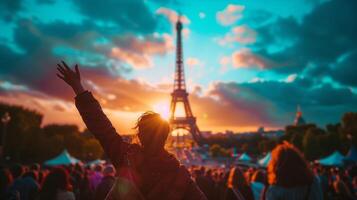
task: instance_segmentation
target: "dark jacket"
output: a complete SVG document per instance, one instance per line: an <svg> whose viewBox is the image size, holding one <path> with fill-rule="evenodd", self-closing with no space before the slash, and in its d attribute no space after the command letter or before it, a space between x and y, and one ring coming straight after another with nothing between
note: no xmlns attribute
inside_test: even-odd
<svg viewBox="0 0 357 200"><path fill-rule="evenodd" d="M111 176L104 176L102 180L97 187L95 191L95 200L101 200L105 199L105 198L114 184L115 180L115 177Z"/></svg>
<svg viewBox="0 0 357 200"><path fill-rule="evenodd" d="M163 151L155 155L146 155L141 146L124 142L122 138L116 131L109 120L103 112L99 104L90 92L84 92L75 98L77 108L81 115L84 122L89 130L99 141L105 152L117 170L117 173L119 177L128 175L127 171L130 170L135 184L139 190L146 199L170 199L174 200L189 199L193 199L198 200L206 198L191 178L189 173L185 167L181 165L175 157L166 151Z"/></svg>
<svg viewBox="0 0 357 200"><path fill-rule="evenodd" d="M254 196L252 191L250 187L248 186L244 187L241 187L238 189L227 188L225 198L223 199L228 200L236 200L238 199L235 193L236 192L239 192L245 199L246 200L254 200ZM234 190L236 191L234 192L233 189Z"/></svg>
<svg viewBox="0 0 357 200"><path fill-rule="evenodd" d="M11 197L10 199L30 200L31 200L35 199L38 193L39 189L39 185L33 178L29 177L25 177L23 178L19 178L14 181L9 190L10 190Z"/></svg>

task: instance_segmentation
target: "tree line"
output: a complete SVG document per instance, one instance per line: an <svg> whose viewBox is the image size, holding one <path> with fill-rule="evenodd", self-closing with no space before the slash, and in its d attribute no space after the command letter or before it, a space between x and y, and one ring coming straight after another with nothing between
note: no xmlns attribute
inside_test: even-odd
<svg viewBox="0 0 357 200"><path fill-rule="evenodd" d="M296 126L294 125L289 125L285 127L284 135L279 138L268 138L259 134L255 134L242 138L235 137L234 135L226 136L213 136L205 140L210 146L210 154L213 156L222 156L224 157L231 156L233 147L238 153L248 152L249 154L258 156L266 153L270 151L278 144L284 141L287 141L293 144L302 151L307 159L312 161L329 155L337 150L346 155L351 145L357 147L357 112L348 112L343 115L340 122L333 124L329 124L323 128L319 127L315 124L309 124Z"/></svg>
<svg viewBox="0 0 357 200"><path fill-rule="evenodd" d="M12 118L4 129L4 123L0 123L0 131L1 135L6 131L4 151L5 156L12 161L25 163L30 162L42 162L51 158L61 153L63 149L67 149L71 155L79 159L86 161L102 158L104 156L103 150L98 142L88 130L80 131L76 125L64 124L52 124L41 126L43 118L42 114L36 111L27 109L23 107L0 103L0 117L8 112ZM233 135L229 136L213 136L204 140L210 147L210 152L212 156L231 156L233 147L238 152L246 152L252 155L261 155L270 151L279 143L283 141L287 141L293 144L302 151L307 159L314 160L328 155L334 151L337 150L344 154L347 152L351 145L357 146L357 112L350 112L344 114L340 122L335 124L328 124L326 127L322 128L314 124L309 124L297 126L293 125L289 125L285 127L285 134L279 138L268 138L258 134L254 134L244 138L238 138Z"/></svg>
<svg viewBox="0 0 357 200"><path fill-rule="evenodd" d="M1 138L5 139L3 152L6 159L12 162L19 162L26 163L39 162L39 163L52 158L61 153L66 148L72 156L82 160L92 160L103 157L103 151L100 145L93 135L86 130L80 131L76 125L64 124L51 124L41 127L43 116L41 113L18 106L11 105L0 103L0 117L4 116L7 111L11 118L5 129L4 123L0 123L0 128ZM5 137L2 137L5 131L6 131Z"/></svg>

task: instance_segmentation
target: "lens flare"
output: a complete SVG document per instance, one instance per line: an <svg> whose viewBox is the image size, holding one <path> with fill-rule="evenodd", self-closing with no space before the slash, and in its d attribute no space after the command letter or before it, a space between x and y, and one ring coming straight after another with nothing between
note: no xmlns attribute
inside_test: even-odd
<svg viewBox="0 0 357 200"><path fill-rule="evenodd" d="M163 119L168 120L169 120L170 114L169 107L169 103L164 101L159 102L155 103L152 107L153 111L159 113Z"/></svg>

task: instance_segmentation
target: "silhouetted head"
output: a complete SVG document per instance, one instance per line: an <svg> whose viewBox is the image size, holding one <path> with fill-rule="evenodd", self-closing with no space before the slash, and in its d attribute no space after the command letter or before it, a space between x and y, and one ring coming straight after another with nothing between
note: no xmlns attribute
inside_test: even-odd
<svg viewBox="0 0 357 200"><path fill-rule="evenodd" d="M101 165L99 165L99 164L95 166L94 169L94 170L98 172L102 172L103 169Z"/></svg>
<svg viewBox="0 0 357 200"><path fill-rule="evenodd" d="M25 173L21 176L24 178L29 177L36 181L38 180L38 176L34 171L30 171Z"/></svg>
<svg viewBox="0 0 357 200"><path fill-rule="evenodd" d="M37 171L41 170L40 169L40 165L37 163L33 163L35 164L30 165L30 170Z"/></svg>
<svg viewBox="0 0 357 200"><path fill-rule="evenodd" d="M10 171L14 179L21 177L25 171L24 172L24 167L22 165L18 164L15 164L10 167Z"/></svg>
<svg viewBox="0 0 357 200"><path fill-rule="evenodd" d="M147 153L156 153L163 149L167 138L170 131L169 124L168 122L161 118L161 116L157 113L149 111L142 114L137 121L136 127L138 131L138 136L141 143L144 149Z"/></svg>
<svg viewBox="0 0 357 200"><path fill-rule="evenodd" d="M284 142L284 143L277 146L272 152L272 158L269 163L267 171L268 173L268 181L270 185L276 185L284 187L292 187L308 185L312 183L313 179L313 174L310 168L308 163L303 156L303 155L298 149L288 142Z"/></svg>
<svg viewBox="0 0 357 200"><path fill-rule="evenodd" d="M58 190L62 190L67 191L65 190L70 190L71 187L68 173L64 168L60 167L56 167L51 170L51 171L46 177L43 183L39 198L40 200L45 199L55 199L56 194Z"/></svg>
<svg viewBox="0 0 357 200"><path fill-rule="evenodd" d="M230 188L239 188L249 186L249 185L242 171L239 167L234 167L230 170L227 182L227 187Z"/></svg>

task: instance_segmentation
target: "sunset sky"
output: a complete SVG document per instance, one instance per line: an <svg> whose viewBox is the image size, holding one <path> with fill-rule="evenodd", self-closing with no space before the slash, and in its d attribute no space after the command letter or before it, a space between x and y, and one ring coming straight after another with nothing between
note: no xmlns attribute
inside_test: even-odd
<svg viewBox="0 0 357 200"><path fill-rule="evenodd" d="M83 128L83 124L74 106L73 91L55 76L56 63L64 60L71 64L79 63L85 87L94 93L119 132L132 134L135 120L143 111L152 110L165 114L168 110L173 81L175 54L175 35L174 26L178 13L182 14L184 40L183 41L186 80L191 106L201 130L223 131L227 130L240 131L255 130L260 126L272 129L281 128L293 122L297 105L301 106L305 120L322 126L339 121L344 112L357 111L357 0L239 0L235 1L215 0L206 1L134 0L1 0L0 8L0 101L23 106L40 111L44 116L44 123L74 123Z"/></svg>

